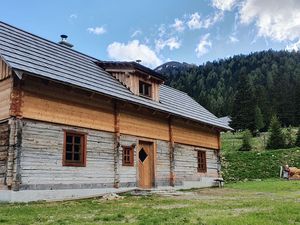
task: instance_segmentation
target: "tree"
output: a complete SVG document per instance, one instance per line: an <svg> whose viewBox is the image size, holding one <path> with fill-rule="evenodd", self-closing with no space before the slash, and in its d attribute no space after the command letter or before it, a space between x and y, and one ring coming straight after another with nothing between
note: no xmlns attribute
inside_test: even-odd
<svg viewBox="0 0 300 225"><path fill-rule="evenodd" d="M300 147L300 126L298 129L297 136L295 144L297 147Z"/></svg>
<svg viewBox="0 0 300 225"><path fill-rule="evenodd" d="M277 116L273 116L271 120L270 126L269 130L270 134L267 145L267 149L277 149L284 148L285 146L285 137L281 127L280 121L278 120Z"/></svg>
<svg viewBox="0 0 300 225"><path fill-rule="evenodd" d="M287 129L286 133L285 134L286 146L287 148L291 148L295 146L294 144L294 140L292 132L292 128L289 126Z"/></svg>
<svg viewBox="0 0 300 225"><path fill-rule="evenodd" d="M255 102L253 88L250 79L248 75L241 75L239 79L238 88L238 90L233 104L232 121L230 125L235 129L244 129L242 130L249 129L253 134L255 130Z"/></svg>
<svg viewBox="0 0 300 225"><path fill-rule="evenodd" d="M258 133L263 127L264 129L265 124L264 122L263 115L260 108L257 106L256 105L255 112L255 128Z"/></svg>
<svg viewBox="0 0 300 225"><path fill-rule="evenodd" d="M242 141L242 145L239 150L240 151L250 151L252 150L252 146L251 142L252 136L251 132L248 129L244 131L242 139L243 143Z"/></svg>

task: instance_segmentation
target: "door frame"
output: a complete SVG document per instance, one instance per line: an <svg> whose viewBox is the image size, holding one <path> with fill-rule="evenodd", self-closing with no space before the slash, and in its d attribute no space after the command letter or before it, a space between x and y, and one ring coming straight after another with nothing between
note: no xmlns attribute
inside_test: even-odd
<svg viewBox="0 0 300 225"><path fill-rule="evenodd" d="M152 145L153 157L152 164L153 172L152 188L156 187L156 170L157 152L157 143L155 140L143 138L139 138L137 141L136 156L136 186L140 188L141 188L139 184L139 158L140 144L141 142L148 143Z"/></svg>

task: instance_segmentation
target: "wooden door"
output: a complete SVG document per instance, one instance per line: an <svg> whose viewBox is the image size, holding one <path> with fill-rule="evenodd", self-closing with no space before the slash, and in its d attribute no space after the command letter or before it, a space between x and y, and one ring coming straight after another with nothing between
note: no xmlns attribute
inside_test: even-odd
<svg viewBox="0 0 300 225"><path fill-rule="evenodd" d="M139 142L138 155L138 159L139 187L144 188L152 188L154 183L154 150L153 143L149 142Z"/></svg>

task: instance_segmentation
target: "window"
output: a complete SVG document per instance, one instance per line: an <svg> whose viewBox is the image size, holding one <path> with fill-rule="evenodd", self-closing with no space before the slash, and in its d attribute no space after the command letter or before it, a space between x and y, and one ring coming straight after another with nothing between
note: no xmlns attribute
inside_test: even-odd
<svg viewBox="0 0 300 225"><path fill-rule="evenodd" d="M134 166L134 148L131 146L123 146L123 166Z"/></svg>
<svg viewBox="0 0 300 225"><path fill-rule="evenodd" d="M204 151L197 151L198 165L198 172L206 173L207 172L206 157L206 152Z"/></svg>
<svg viewBox="0 0 300 225"><path fill-rule="evenodd" d="M64 147L63 160L63 165L66 166L85 166L86 164L86 135L81 133L65 131Z"/></svg>
<svg viewBox="0 0 300 225"><path fill-rule="evenodd" d="M143 96L150 97L151 97L151 84L146 83L141 81L139 81L139 94Z"/></svg>

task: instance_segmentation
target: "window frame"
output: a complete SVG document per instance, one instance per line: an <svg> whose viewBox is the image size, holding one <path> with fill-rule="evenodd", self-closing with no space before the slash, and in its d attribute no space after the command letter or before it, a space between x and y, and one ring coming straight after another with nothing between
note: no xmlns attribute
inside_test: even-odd
<svg viewBox="0 0 300 225"><path fill-rule="evenodd" d="M132 146L122 146L122 165L125 166L134 166L134 147ZM126 156L128 157L129 161L125 160L125 153L127 151L129 151L128 155L127 153Z"/></svg>
<svg viewBox="0 0 300 225"><path fill-rule="evenodd" d="M197 150L197 171L200 173L206 173L207 171L207 164L206 151L201 150Z"/></svg>
<svg viewBox="0 0 300 225"><path fill-rule="evenodd" d="M86 150L87 142L86 133L76 131L68 130L62 130L64 131L63 154L63 160L62 162L63 166L78 167L85 167L86 165ZM81 151L80 156L81 156L81 160L77 162L75 161L66 160L66 152L67 140L67 136L72 136L74 139L74 136L79 136L81 140L81 144L80 142L81 147ZM74 145L74 140L72 144ZM74 150L72 152L74 155ZM75 146L71 147L74 148L74 147Z"/></svg>
<svg viewBox="0 0 300 225"><path fill-rule="evenodd" d="M139 95L147 98L152 98L152 84L150 83L145 82L141 80L139 80ZM143 87L143 91L142 93L140 92L141 86L141 85L145 85L144 89ZM146 95L145 92L147 86L148 88L149 95Z"/></svg>

